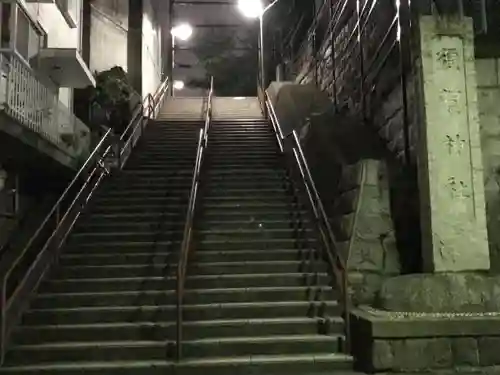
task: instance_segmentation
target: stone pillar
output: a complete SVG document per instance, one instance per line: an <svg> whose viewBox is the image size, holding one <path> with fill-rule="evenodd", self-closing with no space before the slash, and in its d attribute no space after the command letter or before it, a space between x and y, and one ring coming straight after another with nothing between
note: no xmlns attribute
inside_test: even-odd
<svg viewBox="0 0 500 375"><path fill-rule="evenodd" d="M142 86L142 32L144 12L143 0L129 0L128 30L127 49L127 65L128 69L127 72L131 83L133 87L139 94L144 95L148 93L143 93Z"/></svg>
<svg viewBox="0 0 500 375"><path fill-rule="evenodd" d="M423 16L419 19L420 33L421 62L420 66L422 103L418 157L419 169L419 183L421 199L421 216L424 269L429 272L444 272L486 270L490 267L487 235L482 161L479 128L476 76L474 56L474 39L472 19Z"/></svg>

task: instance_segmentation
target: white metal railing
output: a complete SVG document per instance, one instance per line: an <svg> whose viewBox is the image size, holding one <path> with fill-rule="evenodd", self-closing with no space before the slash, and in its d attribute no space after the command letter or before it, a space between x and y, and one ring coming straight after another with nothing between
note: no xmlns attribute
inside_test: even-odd
<svg viewBox="0 0 500 375"><path fill-rule="evenodd" d="M88 152L90 141L90 132L87 126L81 121L62 103L58 99L58 91L56 86L52 84L48 78L44 80L36 74L16 52L8 52L2 51L0 55L0 106L7 114L23 126L38 134L72 157L78 157Z"/></svg>

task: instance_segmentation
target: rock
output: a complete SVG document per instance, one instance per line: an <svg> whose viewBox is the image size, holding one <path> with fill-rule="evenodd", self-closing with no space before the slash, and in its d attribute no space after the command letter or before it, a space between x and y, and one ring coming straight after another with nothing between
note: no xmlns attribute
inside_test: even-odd
<svg viewBox="0 0 500 375"><path fill-rule="evenodd" d="M478 343L476 339L472 338L465 337L463 338L456 338L452 339L452 349L454 360L454 364L460 366L471 366L469 367L479 366L479 356Z"/></svg>
<svg viewBox="0 0 500 375"><path fill-rule="evenodd" d="M500 358L499 354L500 342L500 337L485 337L479 339L479 358L481 366L489 366L500 365Z"/></svg>
<svg viewBox="0 0 500 375"><path fill-rule="evenodd" d="M385 280L381 288L379 302L381 308L391 311L426 312L474 312L499 311L500 283L500 277L494 277L473 273L445 273L443 274L424 274L399 276Z"/></svg>
<svg viewBox="0 0 500 375"><path fill-rule="evenodd" d="M357 272L349 272L349 280L351 292L351 300L354 305L360 305L373 304L379 291L385 277L377 273Z"/></svg>
<svg viewBox="0 0 500 375"><path fill-rule="evenodd" d="M374 340L372 348L372 363L373 369L377 371L384 370L388 370L392 369L394 360L392 349L391 342L386 340Z"/></svg>
<svg viewBox="0 0 500 375"><path fill-rule="evenodd" d="M452 366L453 360L450 340L441 339L420 339L398 340L393 341L393 366L392 370L401 371L412 371L433 369L448 368Z"/></svg>

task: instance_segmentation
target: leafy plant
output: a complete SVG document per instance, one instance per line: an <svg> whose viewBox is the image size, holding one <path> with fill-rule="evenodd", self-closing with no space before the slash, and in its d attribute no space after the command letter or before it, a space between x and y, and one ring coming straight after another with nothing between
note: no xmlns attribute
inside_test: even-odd
<svg viewBox="0 0 500 375"><path fill-rule="evenodd" d="M135 91L130 83L126 72L120 66L116 66L108 70L96 74L96 88L90 88L90 95L89 95L91 115L91 121L96 131L100 126L105 125L112 128L117 134L121 134L127 125L131 118L132 112L132 107L140 96Z"/></svg>

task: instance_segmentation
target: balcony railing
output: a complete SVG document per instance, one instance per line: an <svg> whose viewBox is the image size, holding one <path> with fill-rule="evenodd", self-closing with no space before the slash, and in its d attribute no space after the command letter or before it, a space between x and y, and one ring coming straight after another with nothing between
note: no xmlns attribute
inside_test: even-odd
<svg viewBox="0 0 500 375"><path fill-rule="evenodd" d="M16 52L0 52L0 105L3 111L23 126L38 134L64 152L73 157L87 156L89 150L90 142L90 132L87 126L75 116L71 112L64 104L59 101L57 88L51 84L48 78L45 80L37 75Z"/></svg>

